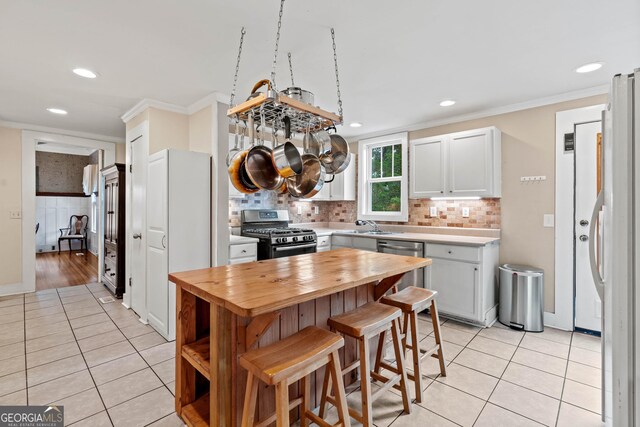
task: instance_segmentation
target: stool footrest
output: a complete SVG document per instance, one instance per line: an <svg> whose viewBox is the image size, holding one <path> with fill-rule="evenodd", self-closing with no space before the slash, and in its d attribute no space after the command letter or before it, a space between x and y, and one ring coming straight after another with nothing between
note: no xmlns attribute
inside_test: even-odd
<svg viewBox="0 0 640 427"><path fill-rule="evenodd" d="M314 413L309 411L307 411L306 413L305 411L305 416L316 424L317 424L323 427L343 427L345 424L339 421L337 424L330 424L320 417Z"/></svg>
<svg viewBox="0 0 640 427"><path fill-rule="evenodd" d="M270 416L268 417L263 420L261 420L255 424L255 427L264 427L269 425L273 423L276 419L277 414L275 412ZM289 410L291 410L295 408L301 404L303 400L303 399L300 395L300 397L294 399L290 401L289 406Z"/></svg>
<svg viewBox="0 0 640 427"><path fill-rule="evenodd" d="M380 389L373 393L371 399L374 400L381 394L385 392L390 388L394 388L401 391L401 388L399 384L401 378L400 375L397 375L392 378L388 378L372 370L371 375L374 380L384 382Z"/></svg>

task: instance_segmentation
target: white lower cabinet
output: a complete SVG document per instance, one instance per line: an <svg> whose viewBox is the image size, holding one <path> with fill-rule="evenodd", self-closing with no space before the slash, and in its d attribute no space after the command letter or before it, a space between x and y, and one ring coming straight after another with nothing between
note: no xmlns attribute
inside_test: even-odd
<svg viewBox="0 0 640 427"><path fill-rule="evenodd" d="M317 252L323 252L328 251L332 249L331 241L331 237L332 236L329 235L325 236L318 236L317 239Z"/></svg>
<svg viewBox="0 0 640 427"><path fill-rule="evenodd" d="M437 300L438 310L443 315L456 318L484 326L490 325L497 317L498 294L497 290L498 276L498 250L499 246L497 242L478 247L455 245L432 244L426 243L425 256L432 259L432 265L425 269L425 287L438 292Z"/></svg>
<svg viewBox="0 0 640 427"><path fill-rule="evenodd" d="M257 243L239 243L237 244L231 243L229 247L229 264L237 264L241 263L257 261Z"/></svg>
<svg viewBox="0 0 640 427"><path fill-rule="evenodd" d="M375 238L351 236L333 235L331 238L331 249L346 248L352 248L377 252L377 241Z"/></svg>

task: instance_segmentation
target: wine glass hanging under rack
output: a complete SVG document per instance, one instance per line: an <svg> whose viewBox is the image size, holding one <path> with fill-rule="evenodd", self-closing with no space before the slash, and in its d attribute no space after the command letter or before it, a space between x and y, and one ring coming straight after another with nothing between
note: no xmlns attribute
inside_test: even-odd
<svg viewBox="0 0 640 427"><path fill-rule="evenodd" d="M273 90L266 92L260 92L255 96L242 103L228 109L227 114L229 118L242 121L246 121L251 114L258 124L262 115L264 115L265 125L270 128L281 127L280 123L285 116L289 117L291 121L291 133L304 133L342 124L342 118L336 114L297 100Z"/></svg>

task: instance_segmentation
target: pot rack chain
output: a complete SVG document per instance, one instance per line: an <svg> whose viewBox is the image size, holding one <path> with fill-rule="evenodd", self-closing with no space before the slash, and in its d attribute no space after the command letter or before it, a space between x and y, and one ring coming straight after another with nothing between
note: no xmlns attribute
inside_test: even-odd
<svg viewBox="0 0 640 427"><path fill-rule="evenodd" d="M291 52L288 52L288 60L290 73L291 79L291 86L294 87L295 87L293 70L292 63L292 57Z"/></svg>
<svg viewBox="0 0 640 427"><path fill-rule="evenodd" d="M230 106L233 107L234 105L235 95L239 70L240 63L243 45L244 36L246 32L244 27L242 27L239 47L236 64L234 77L233 86L230 98Z"/></svg>
<svg viewBox="0 0 640 427"><path fill-rule="evenodd" d="M275 46L274 53L274 57L272 65L271 78L271 82L274 88L276 87L276 79L275 81L276 73L276 69L278 52L282 21L283 12L284 4L285 0L281 0L280 6L279 15L277 26L277 30Z"/></svg>
<svg viewBox="0 0 640 427"><path fill-rule="evenodd" d="M343 107L341 97L340 85L338 67L337 52L335 40L335 33L334 28L331 28L332 45L333 51L334 63L335 69L336 83L338 102L338 114L343 121Z"/></svg>

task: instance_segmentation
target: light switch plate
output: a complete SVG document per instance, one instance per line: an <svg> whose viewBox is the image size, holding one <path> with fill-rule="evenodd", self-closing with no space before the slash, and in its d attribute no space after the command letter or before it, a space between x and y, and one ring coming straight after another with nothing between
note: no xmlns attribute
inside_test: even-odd
<svg viewBox="0 0 640 427"><path fill-rule="evenodd" d="M297 207L297 214L300 214L298 215L302 214L302 207L303 206L299 205Z"/></svg>
<svg viewBox="0 0 640 427"><path fill-rule="evenodd" d="M431 207L430 208L430 217L436 217L438 215L437 211L437 207L433 206Z"/></svg>
<svg viewBox="0 0 640 427"><path fill-rule="evenodd" d="M554 226L554 214L544 214L543 219L543 226L553 228Z"/></svg>
<svg viewBox="0 0 640 427"><path fill-rule="evenodd" d="M470 212L469 207L463 207L462 210L462 215L464 218L468 218L470 214Z"/></svg>
<svg viewBox="0 0 640 427"><path fill-rule="evenodd" d="M10 211L10 219L21 219L21 212L20 210L16 210L14 211Z"/></svg>
<svg viewBox="0 0 640 427"><path fill-rule="evenodd" d="M317 214L315 215L319 214L319 208L318 206L314 206L314 214Z"/></svg>

